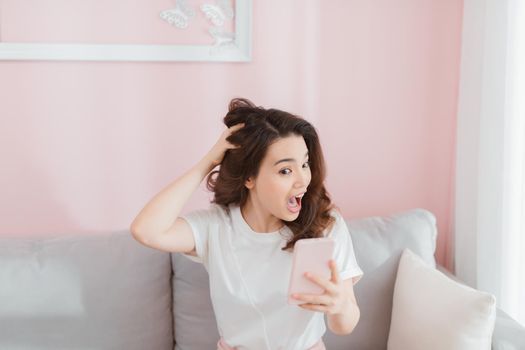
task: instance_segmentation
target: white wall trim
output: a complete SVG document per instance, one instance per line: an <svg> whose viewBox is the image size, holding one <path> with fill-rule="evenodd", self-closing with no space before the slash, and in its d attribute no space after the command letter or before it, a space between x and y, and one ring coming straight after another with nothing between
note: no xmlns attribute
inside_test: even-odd
<svg viewBox="0 0 525 350"><path fill-rule="evenodd" d="M89 44L61 44L39 43L0 43L0 60L69 60L92 61L216 61L247 62L251 60L251 37L252 9L251 0L236 0L235 5L235 44L230 46L218 48L214 45L140 45L106 44L101 45Z"/></svg>

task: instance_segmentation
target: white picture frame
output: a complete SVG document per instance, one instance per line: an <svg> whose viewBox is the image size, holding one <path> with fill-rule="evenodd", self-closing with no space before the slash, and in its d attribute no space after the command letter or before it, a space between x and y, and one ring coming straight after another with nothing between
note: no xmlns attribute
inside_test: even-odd
<svg viewBox="0 0 525 350"><path fill-rule="evenodd" d="M251 0L235 0L235 30L234 43L224 47L212 45L148 45L110 44L66 44L44 43L0 43L0 60L38 60L81 61L190 61L213 62L251 62L251 39L252 7Z"/></svg>

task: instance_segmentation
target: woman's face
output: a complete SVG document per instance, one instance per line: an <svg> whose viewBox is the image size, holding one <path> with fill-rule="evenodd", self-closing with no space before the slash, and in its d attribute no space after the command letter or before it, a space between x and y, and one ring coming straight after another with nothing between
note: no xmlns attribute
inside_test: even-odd
<svg viewBox="0 0 525 350"><path fill-rule="evenodd" d="M306 191L311 179L311 172L308 161L308 150L303 137L299 135L292 135L278 140L269 147L266 155L262 162L257 178L254 181L251 177L246 183L246 187L250 190L251 201L261 210L276 217L286 221L293 221L298 217L301 209L300 200L298 202L295 197L300 196Z"/></svg>

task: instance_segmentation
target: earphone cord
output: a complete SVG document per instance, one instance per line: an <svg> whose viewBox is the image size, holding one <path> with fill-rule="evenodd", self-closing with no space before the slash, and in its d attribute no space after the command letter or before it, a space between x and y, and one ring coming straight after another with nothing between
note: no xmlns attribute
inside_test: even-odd
<svg viewBox="0 0 525 350"><path fill-rule="evenodd" d="M239 267L239 262L235 253L233 249L232 245L229 246L232 247L232 253L235 260L237 270L238 270L241 281L246 291L249 298L251 304L258 313L260 316L262 320L265 339L267 350L271 350L269 343L269 342L265 321L264 316L257 306L255 304L248 289Z"/></svg>

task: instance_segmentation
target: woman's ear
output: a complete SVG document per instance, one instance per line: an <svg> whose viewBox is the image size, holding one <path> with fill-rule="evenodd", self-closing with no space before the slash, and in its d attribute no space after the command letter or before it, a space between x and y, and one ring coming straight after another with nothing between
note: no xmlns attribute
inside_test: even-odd
<svg viewBox="0 0 525 350"><path fill-rule="evenodd" d="M251 176L249 179L245 181L245 187L249 189L252 189L253 188L255 183L254 182L253 178Z"/></svg>

